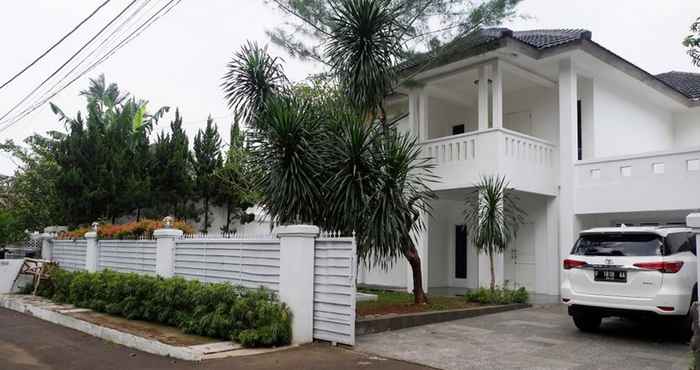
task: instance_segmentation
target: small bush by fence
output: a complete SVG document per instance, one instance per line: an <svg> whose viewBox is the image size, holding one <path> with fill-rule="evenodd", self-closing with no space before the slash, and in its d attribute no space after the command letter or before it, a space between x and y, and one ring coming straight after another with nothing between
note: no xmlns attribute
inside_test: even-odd
<svg viewBox="0 0 700 370"><path fill-rule="evenodd" d="M177 327L188 333L236 341L246 347L277 346L289 344L291 340L291 315L286 305L278 301L274 293L265 289L254 290L236 287L223 283L203 283L196 280L187 280L178 277L165 278L106 270L94 273L83 271L71 272L59 269L53 273L52 284L42 284L38 293L53 300L128 318L156 322Z"/></svg>

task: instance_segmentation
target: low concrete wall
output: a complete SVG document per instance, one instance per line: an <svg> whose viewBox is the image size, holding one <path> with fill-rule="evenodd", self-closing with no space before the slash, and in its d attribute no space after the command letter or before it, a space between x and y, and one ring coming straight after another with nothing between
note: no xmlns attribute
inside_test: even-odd
<svg viewBox="0 0 700 370"><path fill-rule="evenodd" d="M484 315L530 307L532 305L526 304L509 304L511 305L488 306L455 310L451 310L405 314L386 317L359 319L356 322L356 335L362 335L395 330L418 326Z"/></svg>

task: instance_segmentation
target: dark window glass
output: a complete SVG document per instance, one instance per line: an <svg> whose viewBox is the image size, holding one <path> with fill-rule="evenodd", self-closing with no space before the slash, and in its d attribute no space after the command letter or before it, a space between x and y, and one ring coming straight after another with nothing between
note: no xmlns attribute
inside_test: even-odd
<svg viewBox="0 0 700 370"><path fill-rule="evenodd" d="M687 252L689 251L695 254L696 253L695 244L696 244L695 235L689 232L684 232L680 233L676 233L670 234L666 237L665 250L665 254L669 255L682 252Z"/></svg>
<svg viewBox="0 0 700 370"><path fill-rule="evenodd" d="M465 125L463 124L459 124L461 125L456 125L452 127L452 135L454 135L463 134L465 131Z"/></svg>
<svg viewBox="0 0 700 370"><path fill-rule="evenodd" d="M467 235L466 228L462 225L457 225L455 229L455 278L462 279L467 279Z"/></svg>
<svg viewBox="0 0 700 370"><path fill-rule="evenodd" d="M578 160L582 160L582 119L581 100L578 100L577 103L577 158Z"/></svg>
<svg viewBox="0 0 700 370"><path fill-rule="evenodd" d="M600 234L582 235L577 242L571 254L579 255L594 256L653 256L662 254L662 240L660 236L653 234L641 234L621 233L615 234L612 233L608 234Z"/></svg>

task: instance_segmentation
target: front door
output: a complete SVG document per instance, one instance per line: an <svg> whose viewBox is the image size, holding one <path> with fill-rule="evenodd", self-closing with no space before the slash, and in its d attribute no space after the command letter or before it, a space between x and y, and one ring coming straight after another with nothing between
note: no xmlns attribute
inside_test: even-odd
<svg viewBox="0 0 700 370"><path fill-rule="evenodd" d="M468 282L469 271L468 266L469 262L468 251L468 244L467 231L465 225L455 225L451 233L450 264L450 274L449 285L456 287L468 287Z"/></svg>
<svg viewBox="0 0 700 370"><path fill-rule="evenodd" d="M536 268L535 245L535 229L533 223L525 223L519 227L517 238L511 244L504 257L505 261L504 278L508 281L509 287L524 287L529 291L534 291L535 285Z"/></svg>

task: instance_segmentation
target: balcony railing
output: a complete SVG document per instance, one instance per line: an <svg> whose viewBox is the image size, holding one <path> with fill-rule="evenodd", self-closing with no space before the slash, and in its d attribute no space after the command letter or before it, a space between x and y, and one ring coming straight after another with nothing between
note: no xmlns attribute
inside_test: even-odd
<svg viewBox="0 0 700 370"><path fill-rule="evenodd" d="M618 212L658 211L700 209L700 148L683 150L658 152L610 158L581 161L575 164L576 182L576 190L575 209L577 214L586 214Z"/></svg>
<svg viewBox="0 0 700 370"><path fill-rule="evenodd" d="M428 140L422 143L424 155L431 158L436 166L434 173L441 177L441 182L435 186L435 190L453 189L472 186L481 175L499 174L507 177L513 187L519 190L550 195L555 195L556 153L556 146L546 141L506 129L490 129Z"/></svg>

